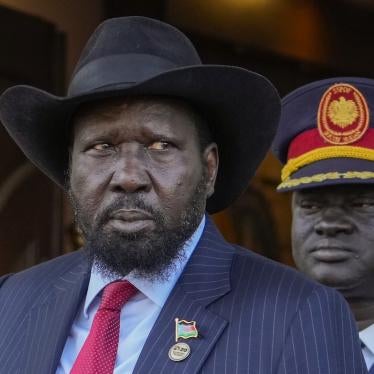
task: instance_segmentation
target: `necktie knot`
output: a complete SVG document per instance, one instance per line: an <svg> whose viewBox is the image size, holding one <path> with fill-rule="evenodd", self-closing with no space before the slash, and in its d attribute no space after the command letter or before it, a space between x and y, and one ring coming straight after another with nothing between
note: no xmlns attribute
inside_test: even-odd
<svg viewBox="0 0 374 374"><path fill-rule="evenodd" d="M120 281L116 281L109 284L105 287L100 305L99 310L106 309L120 311L125 303L137 293L137 289L129 282L125 280Z"/></svg>

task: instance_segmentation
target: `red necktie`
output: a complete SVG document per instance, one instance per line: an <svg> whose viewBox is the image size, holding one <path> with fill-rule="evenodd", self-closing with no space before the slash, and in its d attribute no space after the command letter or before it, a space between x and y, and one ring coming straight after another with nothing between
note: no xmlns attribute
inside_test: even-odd
<svg viewBox="0 0 374 374"><path fill-rule="evenodd" d="M128 300L136 294L137 290L132 284L127 281L117 281L107 285L104 290L99 308L95 315L89 334L71 370L71 374L113 374L118 348L120 324L120 313L123 306Z"/></svg>

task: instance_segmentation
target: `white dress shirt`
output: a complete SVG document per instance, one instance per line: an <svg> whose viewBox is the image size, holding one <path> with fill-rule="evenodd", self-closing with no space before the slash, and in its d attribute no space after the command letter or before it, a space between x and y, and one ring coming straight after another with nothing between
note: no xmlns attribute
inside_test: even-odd
<svg viewBox="0 0 374 374"><path fill-rule="evenodd" d="M197 229L184 246L184 256L176 265L174 271L166 281L151 281L135 277L131 273L123 279L130 281L140 292L127 302L120 315L120 332L118 352L114 370L114 374L128 374L132 373L142 349L149 334L162 308L195 248L202 234L205 224L205 215ZM99 306L102 291L107 284L115 280L104 278L93 265L86 297L79 310L72 326L64 348L56 374L69 374L72 367L88 335L96 312Z"/></svg>
<svg viewBox="0 0 374 374"><path fill-rule="evenodd" d="M374 365L374 324L371 325L365 329L359 332L360 339L365 345L362 350L363 354L368 370Z"/></svg>

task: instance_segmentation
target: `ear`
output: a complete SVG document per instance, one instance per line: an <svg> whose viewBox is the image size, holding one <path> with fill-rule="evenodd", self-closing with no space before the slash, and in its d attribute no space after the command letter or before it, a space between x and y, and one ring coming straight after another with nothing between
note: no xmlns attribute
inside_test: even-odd
<svg viewBox="0 0 374 374"><path fill-rule="evenodd" d="M216 143L210 143L205 149L203 155L204 167L205 167L207 199L214 194L214 188L218 170L219 162L218 148Z"/></svg>
<svg viewBox="0 0 374 374"><path fill-rule="evenodd" d="M299 199L300 201L300 196L301 192L298 190L294 190L296 191L292 191L291 200L291 212L293 217L296 207L297 209L297 203Z"/></svg>
<svg viewBox="0 0 374 374"><path fill-rule="evenodd" d="M294 207L295 209L295 205L296 193L297 191L293 191L291 197L291 208L293 213Z"/></svg>

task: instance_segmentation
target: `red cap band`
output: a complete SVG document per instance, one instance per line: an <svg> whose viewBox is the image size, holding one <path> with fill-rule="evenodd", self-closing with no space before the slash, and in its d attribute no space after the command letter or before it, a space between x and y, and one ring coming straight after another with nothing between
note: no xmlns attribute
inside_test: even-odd
<svg viewBox="0 0 374 374"><path fill-rule="evenodd" d="M318 129L312 129L304 132L295 137L290 144L288 152L288 160L295 158L304 154L307 152L318 149L318 148L331 147L332 144L325 141L320 135ZM352 147L356 146L361 148L374 149L374 128L369 128L361 139L351 144Z"/></svg>

